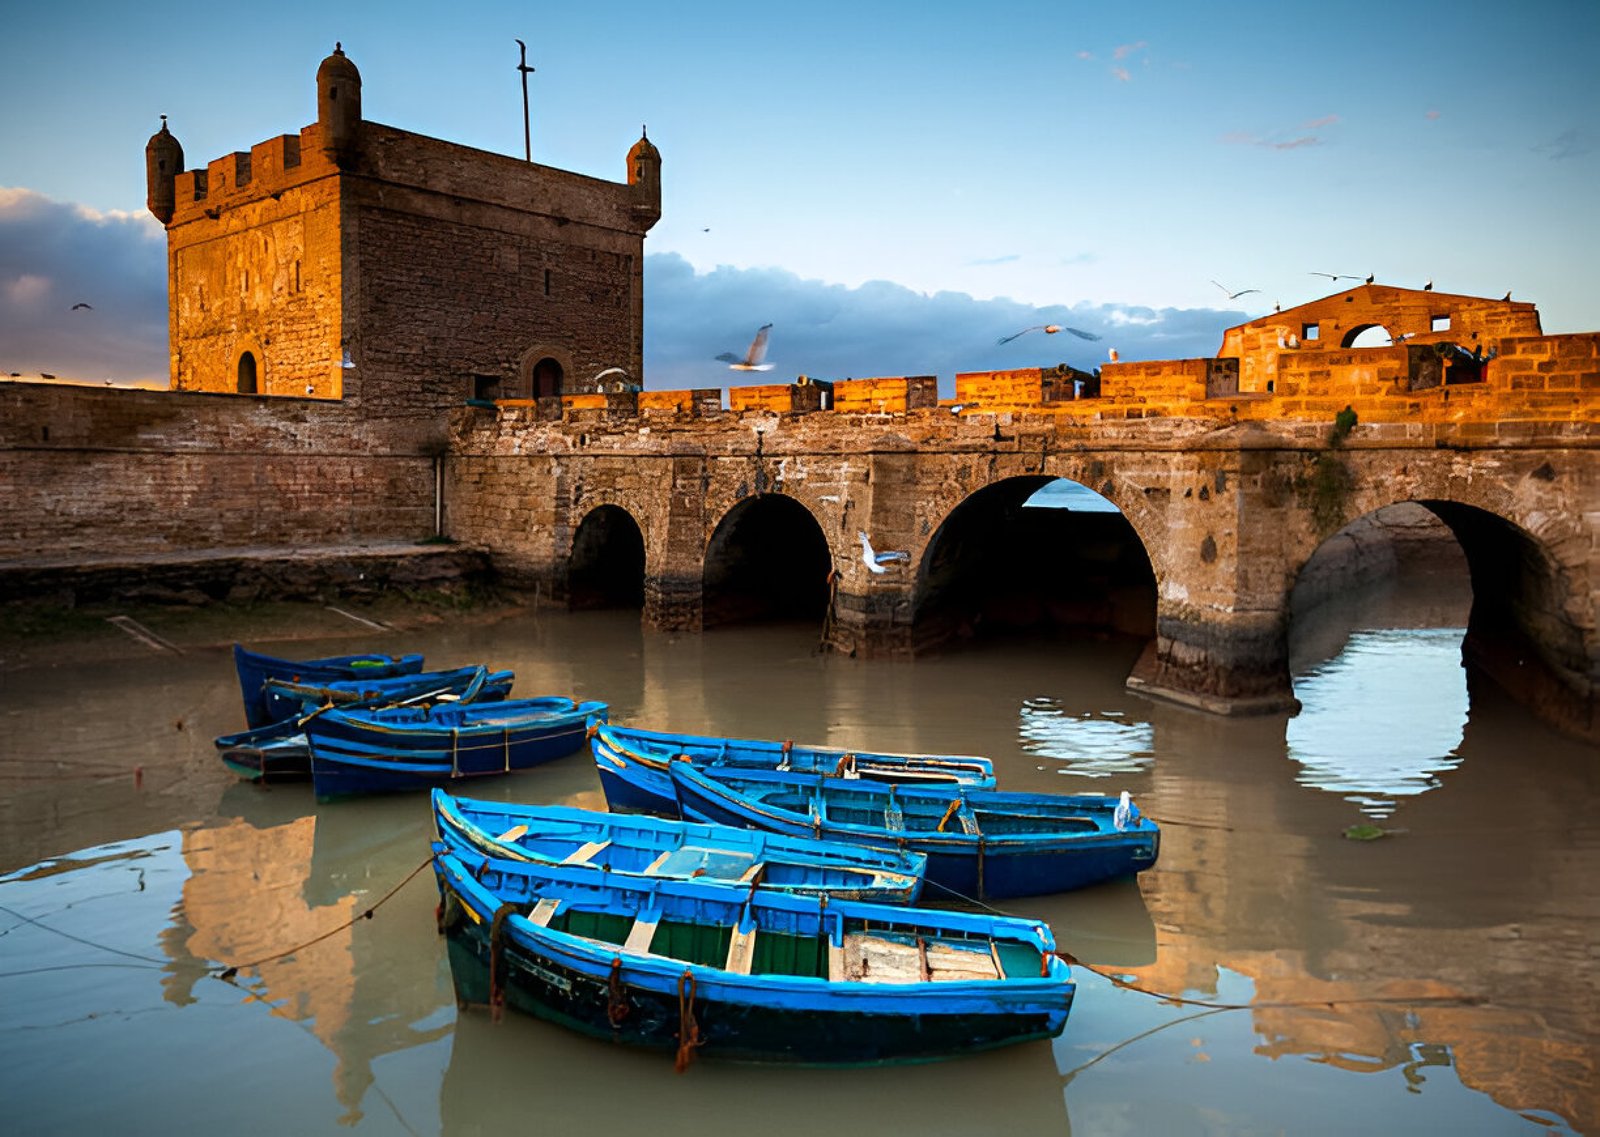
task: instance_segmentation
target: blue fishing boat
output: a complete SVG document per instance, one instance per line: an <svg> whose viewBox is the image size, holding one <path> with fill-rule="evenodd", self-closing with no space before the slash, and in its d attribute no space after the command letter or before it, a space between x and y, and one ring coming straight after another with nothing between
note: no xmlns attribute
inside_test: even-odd
<svg viewBox="0 0 1600 1137"><path fill-rule="evenodd" d="M797 744L787 741L750 740L677 734L603 724L591 736L591 747L607 803L613 811L651 813L667 817L679 817L677 799L667 765L682 757L702 766L733 769L775 769L834 775L842 778L915 784L994 786L993 764L986 758L954 755L885 754Z"/></svg>
<svg viewBox="0 0 1600 1137"><path fill-rule="evenodd" d="M456 797L436 787L431 794L436 837L450 847L492 857L541 864L587 864L603 872L648 878L697 879L745 888L772 889L886 903L913 904L921 893L924 856L722 826L635 815L622 815L562 806L513 804Z"/></svg>
<svg viewBox="0 0 1600 1137"><path fill-rule="evenodd" d="M598 1038L676 1053L680 1071L698 1054L710 1058L816 1065L860 1065L934 1060L1061 1034L1076 988L1047 926L1035 921L989 914L929 910L690 881L658 880L475 856L439 843L433 863L441 895L439 915L458 1003L511 1007Z"/></svg>
<svg viewBox="0 0 1600 1137"><path fill-rule="evenodd" d="M426 671L381 677L312 681L269 678L263 683L263 703L275 722L298 717L314 709L331 704L337 706L428 705L437 702L492 702L508 699L514 682L514 671L493 669L480 665L445 670Z"/></svg>
<svg viewBox="0 0 1600 1137"><path fill-rule="evenodd" d="M282 659L251 651L235 643L233 647L234 661L243 699L247 727L261 727L273 721L264 702L264 683L270 678L302 682L370 678L419 672L424 661L421 653L397 656L378 654L355 654L300 660Z"/></svg>
<svg viewBox="0 0 1600 1137"><path fill-rule="evenodd" d="M366 710L331 708L305 718L304 725L311 751L311 769L315 796L320 800L358 794L428 788L462 778L501 774L534 766L572 753L583 747L588 720L604 721L608 708L604 702L580 702L564 697L544 697L483 704L441 704L426 708L395 707Z"/></svg>
<svg viewBox="0 0 1600 1137"><path fill-rule="evenodd" d="M950 896L977 900L1057 893L1135 874L1156 863L1160 831L1124 793L1120 800L1098 795L1057 795L952 787L914 787L780 771L735 770L675 761L670 768L684 818L758 828L786 834L922 852L928 856L926 895L934 899Z"/></svg>
<svg viewBox="0 0 1600 1137"><path fill-rule="evenodd" d="M220 736L214 740L222 762L231 771L245 780L260 782L304 781L311 777L311 753L303 724L303 717L337 705L350 709L398 705L429 706L441 702L502 702L509 694L514 677L512 671L493 671L481 666L438 672L425 672L383 678L302 683L269 678L264 684L271 713L282 717L268 725Z"/></svg>

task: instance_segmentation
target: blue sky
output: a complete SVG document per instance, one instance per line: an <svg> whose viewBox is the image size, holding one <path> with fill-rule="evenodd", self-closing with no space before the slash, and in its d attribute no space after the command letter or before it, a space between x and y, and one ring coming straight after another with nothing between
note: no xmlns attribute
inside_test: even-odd
<svg viewBox="0 0 1600 1137"><path fill-rule="evenodd" d="M515 37L529 42L534 160L617 181L642 123L664 154L664 217L646 240L646 385L654 387L725 384L731 376L710 357L744 347L757 324L773 322L768 379L954 372L1064 362L1093 367L1113 345L1125 360L1213 354L1225 327L1332 291L1322 271L1536 302L1548 332L1600 330L1600 289L1589 263L1600 244L1595 195L1600 176L1600 4L1585 0L1502 6L1409 2L1267 7L1229 3L885 3L518 5L285 3L160 21L122 3L34 5L8 12L7 107L0 136L0 370L128 380L165 373L164 268L160 231L144 211L142 145L166 113L192 167L315 120L314 69L338 39L361 70L366 117L483 149L520 156L524 139ZM1031 334L1001 347L996 338L1045 321L1094 330L1101 342ZM91 318L66 320L72 302L98 299Z"/></svg>

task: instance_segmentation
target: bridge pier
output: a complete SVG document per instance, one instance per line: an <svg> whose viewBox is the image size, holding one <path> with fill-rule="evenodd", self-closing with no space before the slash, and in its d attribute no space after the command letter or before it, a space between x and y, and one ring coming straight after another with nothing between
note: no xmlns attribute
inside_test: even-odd
<svg viewBox="0 0 1600 1137"><path fill-rule="evenodd" d="M1279 613L1224 613L1171 603L1162 605L1157 616L1157 633L1125 681L1129 690L1222 715L1293 713L1301 706L1293 694L1289 672L1286 619Z"/></svg>

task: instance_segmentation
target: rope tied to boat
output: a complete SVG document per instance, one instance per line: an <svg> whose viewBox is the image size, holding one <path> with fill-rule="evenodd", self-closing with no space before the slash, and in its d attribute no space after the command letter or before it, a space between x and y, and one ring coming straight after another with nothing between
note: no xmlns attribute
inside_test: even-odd
<svg viewBox="0 0 1600 1137"><path fill-rule="evenodd" d="M255 969L265 964L289 957L337 934L351 927L359 920L372 918L376 911L422 871L434 862L431 854L376 902L337 926L303 943L280 952L246 963L228 966L213 973L217 978L231 982L240 970Z"/></svg>
<svg viewBox="0 0 1600 1137"><path fill-rule="evenodd" d="M491 921L490 936L489 1003L492 1021L498 1023L501 1019L506 997L505 986L505 940L504 925L506 918L518 911L517 905L509 901L500 905L496 910Z"/></svg>
<svg viewBox="0 0 1600 1137"><path fill-rule="evenodd" d="M834 772L834 776L850 779L856 779L860 776L857 768L856 755L852 753L845 753L839 759Z"/></svg>
<svg viewBox="0 0 1600 1137"><path fill-rule="evenodd" d="M619 955L614 957L610 968L607 1013L608 1020L613 1029L619 1028L632 1009L625 995L621 977L622 959Z"/></svg>
<svg viewBox="0 0 1600 1137"><path fill-rule="evenodd" d="M693 1012L695 981L691 971L687 968L679 979L678 988L679 1010L679 1044L675 1064L675 1071L682 1074L692 1062L694 1050L702 1045L698 1024Z"/></svg>

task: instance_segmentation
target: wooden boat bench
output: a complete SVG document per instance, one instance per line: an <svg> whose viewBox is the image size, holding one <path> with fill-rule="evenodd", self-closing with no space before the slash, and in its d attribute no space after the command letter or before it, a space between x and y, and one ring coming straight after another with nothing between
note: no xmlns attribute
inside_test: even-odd
<svg viewBox="0 0 1600 1137"><path fill-rule="evenodd" d="M648 954L659 922L659 913L649 913L636 918L624 944L625 950Z"/></svg>
<svg viewBox="0 0 1600 1137"><path fill-rule="evenodd" d="M892 983L913 983L933 981L996 980L1005 976L992 944L964 946L938 941L929 941L923 937L887 936L859 932L846 934L841 948L830 951L830 979L837 981Z"/></svg>
<svg viewBox="0 0 1600 1137"><path fill-rule="evenodd" d="M608 840L602 841L588 842L568 855L561 863L571 865L591 863L594 856L609 846L611 842Z"/></svg>
<svg viewBox="0 0 1600 1137"><path fill-rule="evenodd" d="M746 931L736 926L733 930L724 969L731 973L747 975L751 972L757 928L753 923Z"/></svg>

